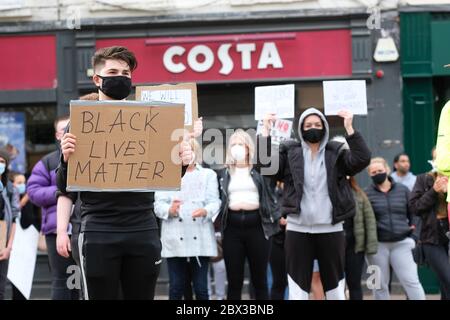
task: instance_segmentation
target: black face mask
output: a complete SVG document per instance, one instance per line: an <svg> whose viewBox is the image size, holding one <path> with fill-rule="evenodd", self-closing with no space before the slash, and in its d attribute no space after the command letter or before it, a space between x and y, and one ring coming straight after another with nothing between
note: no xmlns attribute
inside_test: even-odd
<svg viewBox="0 0 450 320"><path fill-rule="evenodd" d="M131 89L131 78L124 76L111 76L105 77L98 75L102 80L102 86L98 88L106 95L111 98L116 100L120 100L124 99L130 95Z"/></svg>
<svg viewBox="0 0 450 320"><path fill-rule="evenodd" d="M387 177L387 173L380 173L378 174L377 174L371 177L371 178L374 183L374 184L379 185L383 183L386 179Z"/></svg>
<svg viewBox="0 0 450 320"><path fill-rule="evenodd" d="M303 131L302 136L305 141L312 143L317 143L321 141L324 135L324 129L319 129L313 128L305 131Z"/></svg>

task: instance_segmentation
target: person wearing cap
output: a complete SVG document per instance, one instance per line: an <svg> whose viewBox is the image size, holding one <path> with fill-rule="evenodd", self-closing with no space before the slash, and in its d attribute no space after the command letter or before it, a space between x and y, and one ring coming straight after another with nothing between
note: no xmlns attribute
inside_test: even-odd
<svg viewBox="0 0 450 320"><path fill-rule="evenodd" d="M10 163L10 157L8 153L5 149L0 149L0 189L1 193L0 202L0 220L6 222L6 247L0 249L0 300L4 300L5 296L5 289L8 269L9 259L12 248L16 225L16 219L19 215L20 210L19 197L19 193L9 180L8 177L9 172L8 167Z"/></svg>
<svg viewBox="0 0 450 320"><path fill-rule="evenodd" d="M343 148L343 143L329 141L329 126L324 114L315 108L309 108L302 113L297 130L301 141L289 141L281 144L278 151L274 156L278 156L278 169L276 173L264 169L264 173L276 181L284 181L284 189L282 201L282 214L287 214L287 221L285 245L289 292L289 300L309 300L314 259L318 260L325 295L328 300L345 300L345 238L343 224L345 220L355 215L355 203L351 189L346 177L355 175L364 169L369 163L371 154L361 134L353 129L353 114L348 111L341 111L337 114L344 119L344 126L347 134L346 139L350 149ZM271 127L275 120L275 114L266 115L259 145L267 144L269 152L271 143L270 134ZM270 169L276 161L276 157L271 157Z"/></svg>

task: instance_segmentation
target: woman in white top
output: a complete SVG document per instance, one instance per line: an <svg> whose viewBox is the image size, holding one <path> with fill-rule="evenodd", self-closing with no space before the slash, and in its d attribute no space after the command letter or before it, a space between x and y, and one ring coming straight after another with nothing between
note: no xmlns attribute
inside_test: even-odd
<svg viewBox="0 0 450 320"><path fill-rule="evenodd" d="M161 233L162 251L161 256L167 259L169 274L169 300L181 300L184 292L186 278L186 270L189 265L192 271L192 279L196 300L209 300L207 276L210 257L217 257L217 248L212 217L218 213L221 202L219 197L217 177L213 170L204 168L200 165L201 161L201 148L195 139L190 139L191 146L195 153L196 162L190 165L182 179L181 191L163 192L155 192L155 201L154 208L156 216L162 219Z"/></svg>
<svg viewBox="0 0 450 320"><path fill-rule="evenodd" d="M240 300L243 285L245 260L248 259L252 283L255 290L255 299L260 300L268 299L268 291L266 275L269 255L269 237L278 231L277 212L274 212L269 192L262 177L252 165L252 161L254 153L254 144L251 138L245 131L238 129L230 138L227 152L226 167L218 172L219 182L222 204L220 215L221 228L223 236L223 253L227 272L228 286L227 299L232 300Z"/></svg>

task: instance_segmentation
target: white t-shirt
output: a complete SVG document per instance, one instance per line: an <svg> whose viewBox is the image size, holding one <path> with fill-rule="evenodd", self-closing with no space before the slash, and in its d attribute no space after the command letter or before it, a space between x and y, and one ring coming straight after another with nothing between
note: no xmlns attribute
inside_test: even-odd
<svg viewBox="0 0 450 320"><path fill-rule="evenodd" d="M241 210L255 210L259 209L259 195L258 190L251 176L248 168L239 168L235 167L234 170L230 170L230 181L228 189L229 197L229 209L236 211Z"/></svg>

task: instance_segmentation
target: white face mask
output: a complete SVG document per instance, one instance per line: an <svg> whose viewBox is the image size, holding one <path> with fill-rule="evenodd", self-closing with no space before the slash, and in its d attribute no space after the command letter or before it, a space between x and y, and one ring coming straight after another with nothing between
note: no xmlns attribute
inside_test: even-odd
<svg viewBox="0 0 450 320"><path fill-rule="evenodd" d="M235 145L231 147L231 155L235 161L241 162L245 160L245 147L241 145Z"/></svg>

